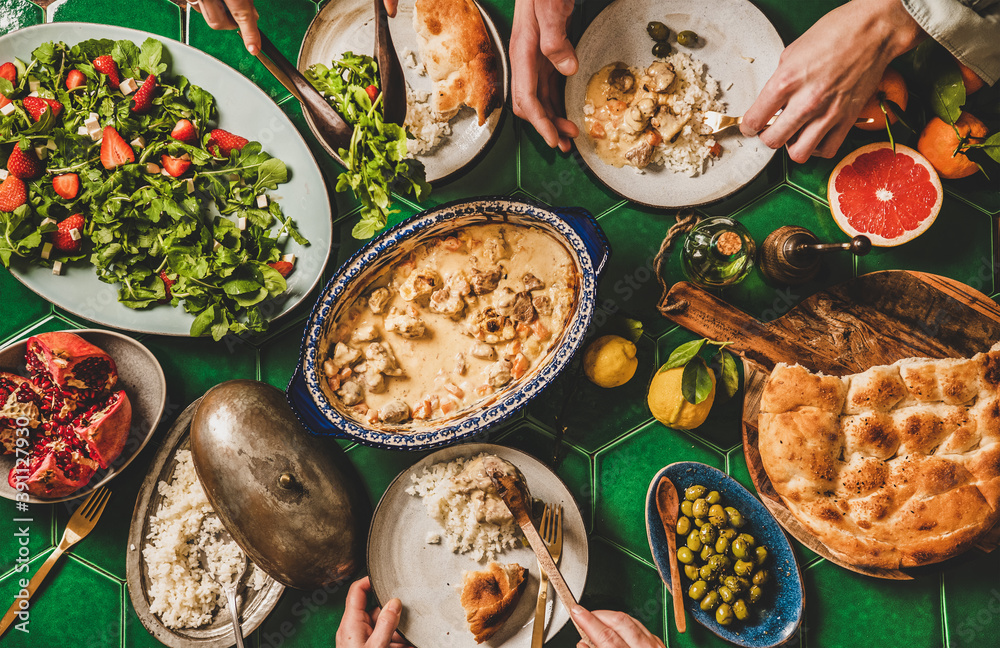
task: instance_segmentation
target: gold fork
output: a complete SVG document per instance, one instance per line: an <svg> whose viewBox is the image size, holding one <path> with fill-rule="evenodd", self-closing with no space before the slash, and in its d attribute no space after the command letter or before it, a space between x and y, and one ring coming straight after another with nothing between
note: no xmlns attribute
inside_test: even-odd
<svg viewBox="0 0 1000 648"><path fill-rule="evenodd" d="M737 126L741 124L743 120L743 116L728 116L723 113L714 111L706 111L703 113L703 123L709 130L705 135L714 135L733 126ZM875 123L875 119L870 118L859 119L854 123L861 124ZM766 124L766 126L771 126L779 115L775 115Z"/></svg>
<svg viewBox="0 0 1000 648"><path fill-rule="evenodd" d="M0 637L10 627L21 610L21 606L27 603L59 558L66 550L86 537L95 526L103 511L110 496L110 490L105 486L90 495L78 508L68 521L65 531L59 544L31 579L26 589L27 593L25 597L17 597L0 623Z"/></svg>
<svg viewBox="0 0 1000 648"><path fill-rule="evenodd" d="M561 554L563 542L562 517L562 506L549 504L545 507L540 524L540 534L548 549L554 562L558 563ZM539 564L540 577L538 598L536 604L535 616L532 633L531 648L541 648L544 641L544 633L546 614L547 595L549 579Z"/></svg>

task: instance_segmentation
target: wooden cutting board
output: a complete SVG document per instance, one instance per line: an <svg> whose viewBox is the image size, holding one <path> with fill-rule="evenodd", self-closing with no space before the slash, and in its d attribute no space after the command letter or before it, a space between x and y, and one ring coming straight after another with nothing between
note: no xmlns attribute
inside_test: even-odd
<svg viewBox="0 0 1000 648"><path fill-rule="evenodd" d="M757 424L762 388L776 363L799 363L811 370L834 375L846 375L911 357L970 357L989 348L1000 339L1000 307L983 293L946 277L924 273L892 270L867 274L816 293L774 321L764 323L722 301L688 281L674 284L659 306L676 309L666 316L685 328L710 339L732 341L731 349L743 357L744 379L743 442L750 475L764 504L788 532L814 552L845 568L872 576L891 579L911 579L923 569L889 570L855 566L833 557L826 547L798 522L779 498L765 472L757 446ZM981 540L979 547L988 552L997 546L998 528Z"/></svg>

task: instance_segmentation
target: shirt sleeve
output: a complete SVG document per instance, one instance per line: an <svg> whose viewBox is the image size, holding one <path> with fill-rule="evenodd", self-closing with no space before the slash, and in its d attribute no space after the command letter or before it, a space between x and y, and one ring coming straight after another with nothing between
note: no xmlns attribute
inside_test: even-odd
<svg viewBox="0 0 1000 648"><path fill-rule="evenodd" d="M1000 0L902 0L903 5L918 24L933 38L953 54L956 58L991 85L1000 80Z"/></svg>

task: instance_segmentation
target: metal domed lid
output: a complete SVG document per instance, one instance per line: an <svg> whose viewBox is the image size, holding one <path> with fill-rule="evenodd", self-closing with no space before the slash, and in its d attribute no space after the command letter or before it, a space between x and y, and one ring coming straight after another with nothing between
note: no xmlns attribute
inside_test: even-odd
<svg viewBox="0 0 1000 648"><path fill-rule="evenodd" d="M354 471L337 443L309 435L300 425L280 389L251 380L234 380L215 386L206 393L192 419L190 436L195 468L207 496L226 529L249 557L275 580L294 588L311 589L348 577L360 563L362 536L359 531L367 504Z"/></svg>

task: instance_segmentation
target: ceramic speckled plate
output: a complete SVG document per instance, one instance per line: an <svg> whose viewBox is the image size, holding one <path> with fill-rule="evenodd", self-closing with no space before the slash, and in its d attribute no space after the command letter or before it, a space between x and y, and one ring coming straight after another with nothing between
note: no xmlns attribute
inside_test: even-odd
<svg viewBox="0 0 1000 648"><path fill-rule="evenodd" d="M675 50L685 52L706 64L708 73L717 80L722 91L720 99L727 105L727 115L741 115L748 109L775 69L784 46L778 33L761 11L747 0L719 0L708 4L687 0L617 0L600 13L589 26L578 44L579 72L567 80L565 95L567 116L584 130L584 107L587 84L593 74L606 65L618 61L643 69L655 60L651 52L654 43L645 32L646 23L655 20L665 23L671 31L670 44ZM579 154L601 182L626 199L661 208L683 208L720 200L748 184L762 171L775 153L756 138L745 138L734 127L718 136L724 152L704 173L694 178L650 165L641 173L631 166L616 168L601 161L597 156L593 143L584 131L575 141ZM691 30L700 35L701 45L693 49L676 45L676 32Z"/></svg>
<svg viewBox="0 0 1000 648"><path fill-rule="evenodd" d="M307 145L290 120L266 94L240 73L214 58L194 48L163 37L136 30L96 24L62 22L39 25L18 30L0 38L0 61L12 60L15 56L27 61L35 48L47 41L61 41L71 44L94 38L130 40L140 45L148 36L161 40L171 60L170 73L182 75L215 95L217 101L219 126L261 143L266 151L288 164L290 181L269 194L280 203L284 214L292 218L311 245L302 247L289 239L284 252L297 255L296 270L288 279L288 291L268 303L272 320L288 312L304 299L318 282L328 257L332 238L332 218L328 194L320 170ZM50 269L15 260L11 267L12 274L34 292L71 313L106 326L138 332L188 336L194 316L181 307L157 306L143 310L133 310L118 303L116 287L99 281L92 266L81 263L71 264L60 277L53 275Z"/></svg>
<svg viewBox="0 0 1000 648"><path fill-rule="evenodd" d="M651 482L646 499L646 530L654 561L669 593L671 585L667 541L656 503L656 488L661 478L666 476L674 485L682 502L686 487L697 484L719 491L724 506L733 506L742 513L746 521L743 530L769 549L767 566L771 573L771 579L760 602L751 609L751 617L745 624L735 620L731 626L723 626L715 621L715 613L702 611L686 594L690 582L685 575L681 578L686 612L711 631L725 640L747 648L769 648L780 645L794 635L801 622L804 604L804 591L800 572L789 542L774 518L758 499L732 478L715 468L698 462L678 462L667 466L657 473Z"/></svg>
<svg viewBox="0 0 1000 648"><path fill-rule="evenodd" d="M550 504L561 504L564 510L564 546L559 568L572 592L578 599L584 588L588 565L588 538L580 511L567 487L546 465L524 452L492 444L464 444L435 452L401 473L389 486L375 510L368 540L368 569L378 600L383 603L395 597L402 601L403 611L399 630L415 648L473 648L477 645L467 623L459 600L464 571L484 569L488 562L479 563L466 555L455 554L444 544L427 544L427 534L443 532L440 525L430 517L422 499L404 492L412 483L411 477L431 465L461 457L467 458L486 451L512 463L523 473L532 496ZM529 547L519 546L508 550L494 559L501 563L517 563L529 571L526 588L513 614L487 645L511 648L530 646L534 610L538 589L539 570L534 554ZM551 639L569 619L568 611L550 589L545 639Z"/></svg>
<svg viewBox="0 0 1000 648"><path fill-rule="evenodd" d="M146 445L157 428L166 402L166 382L160 364L145 346L128 336L112 331L87 329L67 331L78 335L108 353L115 362L119 376L119 386L125 390L132 407L132 420L128 438L121 455L106 468L98 470L89 483L71 495L62 498L44 499L30 496L30 501L36 503L51 503L71 500L85 496L107 483L124 470ZM26 376L25 357L27 342L26 338L0 349L0 370ZM13 500L18 492L8 485L6 477L15 463L14 455L0 456L0 497Z"/></svg>
<svg viewBox="0 0 1000 648"><path fill-rule="evenodd" d="M297 66L303 73L311 64L320 63L328 66L347 51L370 55L374 52L375 17L372 0L331 0L323 6L309 27L300 50ZM489 149L498 133L505 110L502 106L491 114L484 125L480 127L475 111L465 107L450 121L452 132L435 151L415 157L424 164L427 181L439 186L457 178L473 166ZM420 75L405 63L404 51L409 50L420 60L419 48L413 24L414 0L400 0L396 17L389 20L390 31L394 45L399 57L407 84L416 91L431 91L432 85L429 77ZM499 57L503 99L506 104L510 82L510 71L502 38L488 13L478 4L480 11ZM340 161L336 153L318 138L331 156ZM310 116L307 112L304 116L315 134L316 129Z"/></svg>

